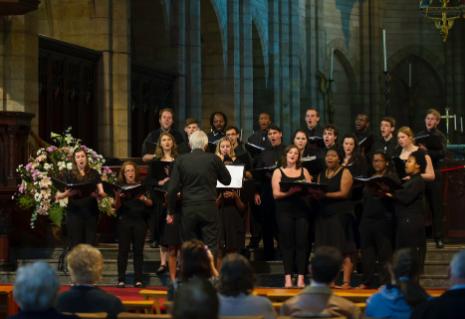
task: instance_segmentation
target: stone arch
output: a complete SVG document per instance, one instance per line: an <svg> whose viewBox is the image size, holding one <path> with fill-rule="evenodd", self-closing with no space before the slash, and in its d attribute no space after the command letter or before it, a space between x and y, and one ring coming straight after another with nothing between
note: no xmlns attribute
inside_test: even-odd
<svg viewBox="0 0 465 319"><path fill-rule="evenodd" d="M444 111L445 103L445 89L440 75L430 63L422 57L415 54L406 55L391 68L391 105L390 109L386 110L386 114L393 116L397 119L398 127L405 125L412 127L415 131L423 128L423 121L425 112L428 108L435 107L440 111ZM411 85L409 85L409 68L411 71Z"/></svg>
<svg viewBox="0 0 465 319"><path fill-rule="evenodd" d="M202 110L202 124L204 128L210 129L209 118L210 114L215 111L223 111L231 122L234 117L234 103L232 91L231 82L226 79L226 70L224 58L224 34L222 31L221 21L218 14L220 8L215 1L201 0L201 19L200 23L201 31L201 64L202 94L201 100Z"/></svg>
<svg viewBox="0 0 465 319"><path fill-rule="evenodd" d="M333 114L333 121L336 126L340 130L339 134L341 137L344 133L348 133L352 131L354 116L361 111L355 103L354 97L357 89L357 83L354 69L346 54L343 49L335 48L334 51L334 73L332 85L332 101L334 113ZM329 61L331 60L331 56L329 56Z"/></svg>
<svg viewBox="0 0 465 319"><path fill-rule="evenodd" d="M202 7L205 6L207 1L209 2L212 8L216 15L217 20L220 32L219 32L221 40L222 45L223 61L225 67L227 64L227 52L228 48L227 33L227 22L228 24L227 15L227 0L202 0Z"/></svg>

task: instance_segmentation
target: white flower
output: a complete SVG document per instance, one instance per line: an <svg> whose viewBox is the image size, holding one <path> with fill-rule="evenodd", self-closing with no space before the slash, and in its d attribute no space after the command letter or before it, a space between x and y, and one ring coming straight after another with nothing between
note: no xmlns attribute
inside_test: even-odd
<svg viewBox="0 0 465 319"><path fill-rule="evenodd" d="M39 192L35 193L34 197L35 201L40 202L42 200L42 196L41 193L37 193Z"/></svg>
<svg viewBox="0 0 465 319"><path fill-rule="evenodd" d="M44 177L40 182L40 187L43 188L47 188L51 186L52 184L51 179L48 177Z"/></svg>
<svg viewBox="0 0 465 319"><path fill-rule="evenodd" d="M66 169L66 163L64 161L60 161L56 164L58 165L58 169L61 170Z"/></svg>
<svg viewBox="0 0 465 319"><path fill-rule="evenodd" d="M67 207L68 203L68 199L67 197L58 201L60 207Z"/></svg>
<svg viewBox="0 0 465 319"><path fill-rule="evenodd" d="M53 168L53 165L48 163L45 163L44 166L44 170L47 171Z"/></svg>
<svg viewBox="0 0 465 319"><path fill-rule="evenodd" d="M71 162L67 162L69 163L66 163L66 166L67 170L72 170L73 166Z"/></svg>
<svg viewBox="0 0 465 319"><path fill-rule="evenodd" d="M73 139L73 138L70 134L66 134L65 139L66 144L68 144L68 145L72 143Z"/></svg>

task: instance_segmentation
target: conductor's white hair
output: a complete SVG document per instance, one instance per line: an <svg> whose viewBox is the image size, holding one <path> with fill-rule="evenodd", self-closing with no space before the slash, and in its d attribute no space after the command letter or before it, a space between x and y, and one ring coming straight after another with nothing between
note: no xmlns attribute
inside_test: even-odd
<svg viewBox="0 0 465 319"><path fill-rule="evenodd" d="M450 265L450 269L452 277L453 277L461 279L465 279L465 250L461 250L461 251L455 254L452 260Z"/></svg>
<svg viewBox="0 0 465 319"><path fill-rule="evenodd" d="M208 138L205 132L204 132L200 130L191 134L189 138L189 144L192 150L199 149L205 150L205 149L208 144Z"/></svg>
<svg viewBox="0 0 465 319"><path fill-rule="evenodd" d="M14 286L13 296L22 311L44 311L54 306L56 299L59 286L59 282L55 270L47 263L40 261L20 267L17 271Z"/></svg>

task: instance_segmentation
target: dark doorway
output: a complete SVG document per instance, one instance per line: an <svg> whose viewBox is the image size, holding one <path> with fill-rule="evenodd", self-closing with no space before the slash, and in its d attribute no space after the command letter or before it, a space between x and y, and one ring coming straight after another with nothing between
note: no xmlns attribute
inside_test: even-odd
<svg viewBox="0 0 465 319"><path fill-rule="evenodd" d="M39 136L46 141L51 143L50 132L62 133L67 127L72 127L72 135L82 140L84 144L96 150L98 138L98 116L99 105L97 97L98 83L97 75L99 62L101 58L100 52L39 36Z"/></svg>

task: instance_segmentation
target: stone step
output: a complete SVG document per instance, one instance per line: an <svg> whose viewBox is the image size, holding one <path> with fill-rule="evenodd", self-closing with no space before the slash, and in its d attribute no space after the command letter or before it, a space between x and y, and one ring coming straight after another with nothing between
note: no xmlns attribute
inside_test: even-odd
<svg viewBox="0 0 465 319"><path fill-rule="evenodd" d="M10 253L14 259L58 259L62 255L63 251L63 247L36 248L22 247L24 248L15 248L10 250ZM101 244L96 247L100 250L105 260L106 259L116 259L118 252L118 244ZM145 245L144 250L144 257L149 258L159 258L159 248L153 248L148 245Z"/></svg>

